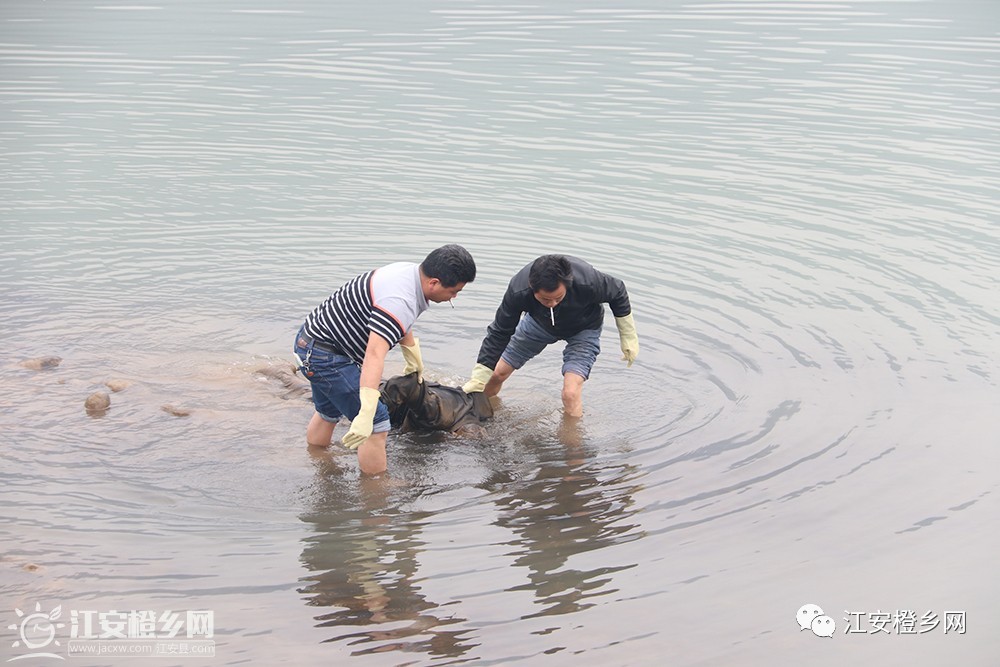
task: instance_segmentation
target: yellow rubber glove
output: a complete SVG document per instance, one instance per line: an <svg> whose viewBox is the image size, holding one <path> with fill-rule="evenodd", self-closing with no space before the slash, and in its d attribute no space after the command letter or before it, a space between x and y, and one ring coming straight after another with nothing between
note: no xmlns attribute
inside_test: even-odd
<svg viewBox="0 0 1000 667"><path fill-rule="evenodd" d="M482 364L477 363L472 371L471 378L462 388L465 393L470 393L481 392L485 390L485 386L492 376L493 370Z"/></svg>
<svg viewBox="0 0 1000 667"><path fill-rule="evenodd" d="M631 367L638 355L639 351L639 344L634 322L632 313L623 317L616 317L615 319L619 334L621 347L623 354L622 360L627 361L627 367Z"/></svg>
<svg viewBox="0 0 1000 667"><path fill-rule="evenodd" d="M403 370L403 374L407 375L413 372L418 372L418 383L422 382L422 374L424 370L421 353L419 345L419 338L415 337L413 346L400 345L403 356L406 363Z"/></svg>
<svg viewBox="0 0 1000 667"><path fill-rule="evenodd" d="M361 408L358 414L351 423L350 430L342 437L342 444L349 449L355 450L372 435L374 417L378 404L380 394L378 390L366 387L360 387Z"/></svg>

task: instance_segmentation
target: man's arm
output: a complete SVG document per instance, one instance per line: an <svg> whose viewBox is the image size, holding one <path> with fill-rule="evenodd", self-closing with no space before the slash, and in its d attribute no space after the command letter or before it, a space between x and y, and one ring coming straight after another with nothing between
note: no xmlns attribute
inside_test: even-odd
<svg viewBox="0 0 1000 667"><path fill-rule="evenodd" d="M365 355L362 365L361 371L360 386L378 390L384 368L385 359L390 348L389 343L380 335L374 332L370 332ZM412 332L406 334L412 338Z"/></svg>
<svg viewBox="0 0 1000 667"><path fill-rule="evenodd" d="M627 290L623 281L619 279L599 271L594 270L597 272L598 279L595 284L600 301L609 303L611 309L613 314L616 318L627 316L631 313L631 309L629 297Z"/></svg>
<svg viewBox="0 0 1000 667"><path fill-rule="evenodd" d="M422 356L419 345L419 339L414 335L411 327L404 335L400 342L400 347L405 363L403 371L404 376L415 371L418 375L418 382L422 381L422 375L424 368L422 360Z"/></svg>
<svg viewBox="0 0 1000 667"><path fill-rule="evenodd" d="M639 344L628 294L623 281L612 276L598 272L599 279L598 283L602 300L608 302L611 308L620 337L620 343L623 354L622 358L630 368L639 353Z"/></svg>
<svg viewBox="0 0 1000 667"><path fill-rule="evenodd" d="M513 278L506 291L493 321L487 328L487 334L482 343L477 360L468 382L461 388L467 393L482 392L490 380L500 358L514 332L524 311L523 301L514 290Z"/></svg>
<svg viewBox="0 0 1000 667"><path fill-rule="evenodd" d="M353 418L350 428L342 439L342 444L351 449L356 449L372 435L374 424L374 418L378 403L380 393L378 389L383 371L385 358L389 348L389 342L374 331L370 332L365 356L362 364L359 391L361 406L359 413Z"/></svg>
<svg viewBox="0 0 1000 667"><path fill-rule="evenodd" d="M478 363L493 370L514 333L524 311L523 298L509 286L497 310L493 322L487 327L487 334L482 343L477 360Z"/></svg>

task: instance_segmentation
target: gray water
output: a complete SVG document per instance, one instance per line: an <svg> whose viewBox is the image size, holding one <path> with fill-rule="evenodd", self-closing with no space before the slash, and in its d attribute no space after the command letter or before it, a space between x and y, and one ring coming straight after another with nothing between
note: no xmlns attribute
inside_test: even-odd
<svg viewBox="0 0 1000 667"><path fill-rule="evenodd" d="M0 23L0 657L18 656L15 609L214 611L215 659L157 659L167 664L995 665L1000 656L998 589L1000 236L1000 5L990 0L778 2L720 1L483 3L478 0L225 2L3 0ZM418 259L447 241L464 244L478 260L479 276L450 307L436 304L416 325L430 379L463 383L510 274L543 252L573 253L627 282L642 347L637 365L625 369L613 325L585 394L586 419L575 433L560 420L558 351L547 351L506 383L503 408L483 441L408 434L390 439L388 475L364 480L349 452L309 453L303 444L311 403L255 372L287 363L293 334L307 312L350 276L391 261ZM967 613L967 632L847 632L849 612ZM819 604L838 626L832 639L799 629L795 612L805 603ZM131 381L103 417L88 417L82 402L111 378ZM55 369L29 371L18 362L47 354L63 357ZM75 664L150 664L146 659L69 659ZM393 351L387 372L404 365Z"/></svg>

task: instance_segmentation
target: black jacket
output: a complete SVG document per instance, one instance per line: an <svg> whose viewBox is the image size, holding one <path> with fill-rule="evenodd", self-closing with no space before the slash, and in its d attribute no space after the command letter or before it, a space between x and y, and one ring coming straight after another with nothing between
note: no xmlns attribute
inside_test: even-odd
<svg viewBox="0 0 1000 667"><path fill-rule="evenodd" d="M503 353L521 318L522 313L526 313L547 331L557 338L562 339L568 338L586 329L600 329L603 324L604 312L603 303L609 303L614 317L622 317L631 313L629 298L624 284L621 280L600 272L588 263L576 257L566 256L571 266L573 278L565 297L552 312L536 300L528 282L531 263L527 265L512 278L480 349L477 362L493 369ZM551 324L554 315L555 327Z"/></svg>

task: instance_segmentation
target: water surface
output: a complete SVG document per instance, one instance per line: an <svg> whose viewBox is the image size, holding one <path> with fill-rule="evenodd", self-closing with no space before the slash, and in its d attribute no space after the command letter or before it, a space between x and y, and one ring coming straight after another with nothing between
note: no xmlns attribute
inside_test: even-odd
<svg viewBox="0 0 1000 667"><path fill-rule="evenodd" d="M0 448L0 628L37 602L73 609L214 610L217 663L692 665L995 664L998 495L998 364L1000 9L990 1L506 3L440 0L362 5L340 2L9 2L0 8ZM561 423L558 355L551 350L516 374L504 389L504 407L483 442L408 435L391 439L388 477L362 480L349 453L307 453L303 441L311 404L255 371L282 365L303 316L349 277L389 261L416 260L447 241L462 243L476 256L480 275L449 308L435 305L416 325L431 379L463 383L509 276L540 253L575 253L627 282L642 346L638 364L626 370L612 326L585 394L586 418L578 430ZM968 632L845 634L847 613L967 611ZM839 625L832 640L799 631L794 614L805 603L819 604ZM111 377L131 381L103 418L88 417L82 401ZM63 357L57 369L30 372L17 362L46 354ZM16 655L16 633L4 631L0 655ZM191 412L180 418L160 409L165 403Z"/></svg>

